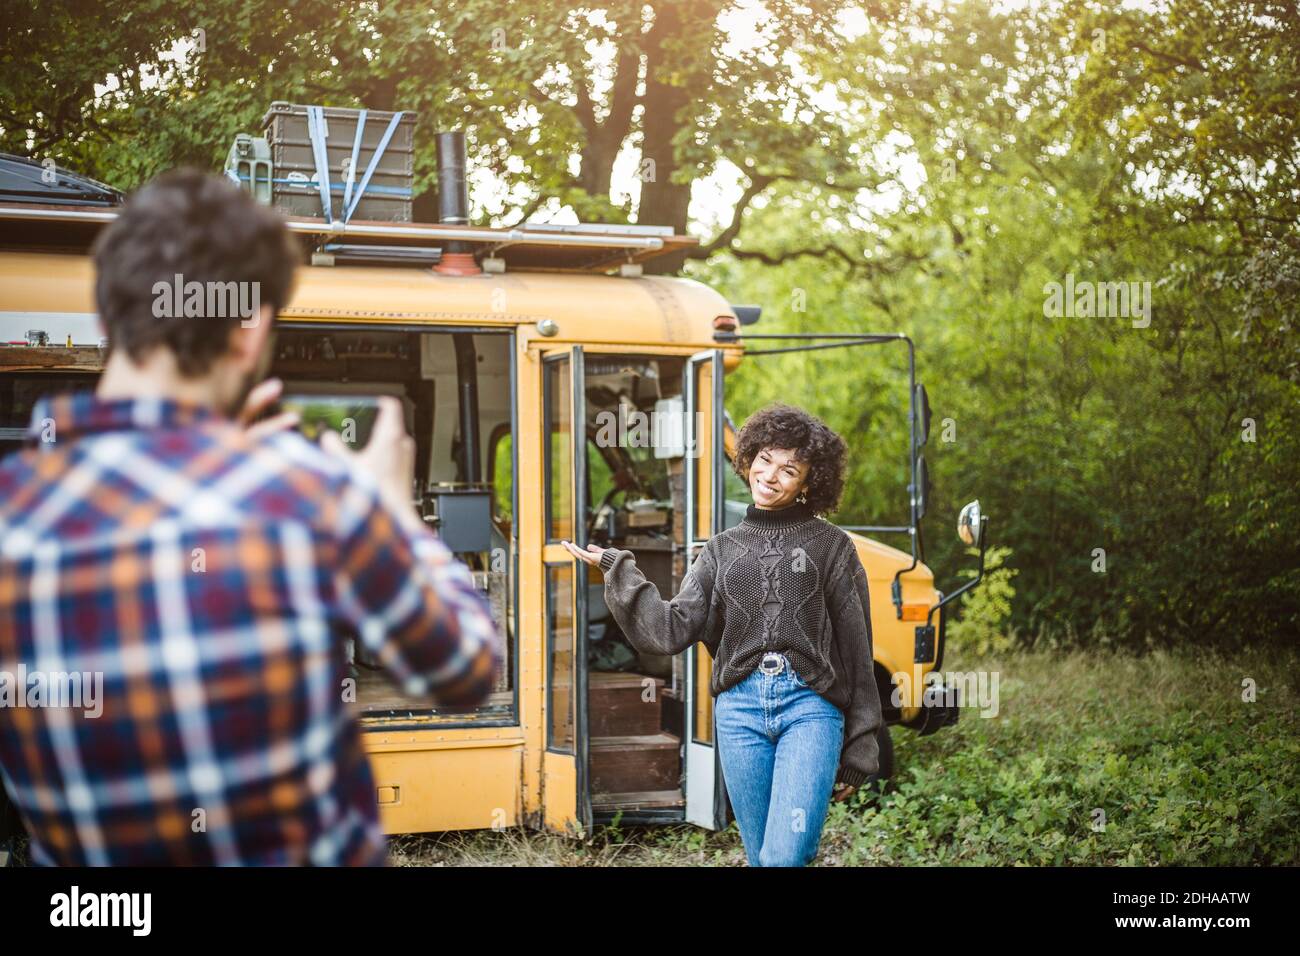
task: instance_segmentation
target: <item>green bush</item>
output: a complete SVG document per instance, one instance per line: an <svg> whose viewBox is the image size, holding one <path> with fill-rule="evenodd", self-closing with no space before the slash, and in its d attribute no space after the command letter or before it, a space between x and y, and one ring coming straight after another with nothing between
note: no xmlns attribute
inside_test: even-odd
<svg viewBox="0 0 1300 956"><path fill-rule="evenodd" d="M1000 673L998 716L984 719L964 707L958 724L926 738L895 730L897 772L893 791L875 806L832 807L823 844L823 865L1295 865L1300 862L1300 723L1297 713L1297 656L1254 651L1244 656L1157 652L1143 656L1089 650L1071 653L1013 652L978 664ZM1259 685L1255 701L1243 700L1242 679L1249 677Z"/></svg>
<svg viewBox="0 0 1300 956"><path fill-rule="evenodd" d="M1003 563L1012 551L1009 547L989 547L986 553L984 577L980 584L962 597L959 616L945 627L945 637L951 648L965 650L976 656L1008 650L1014 643L1014 632L1007 632L1007 624L1012 612L1012 601L1016 592L1010 580L1019 572ZM969 581L977 573L973 567L958 572ZM978 555L977 549L971 549L971 555Z"/></svg>
<svg viewBox="0 0 1300 956"><path fill-rule="evenodd" d="M963 707L958 724L926 737L893 727L897 770L889 790L871 806L860 796L830 808L817 865L1086 865L1091 866L1300 865L1300 715L1296 682L1300 657L1293 649L1279 656L1261 648L1230 656L1214 652L1158 651L1144 656L1108 651L1051 652L1019 649L978 658L966 651L952 653L949 668L976 667L998 675L998 714L982 719L977 708ZM517 830L403 837L394 843L394 861L404 864L627 866L744 866L744 853L735 825L718 834L693 827L598 827L587 842ZM1254 701L1244 697L1241 683L1248 678L1255 684Z"/></svg>

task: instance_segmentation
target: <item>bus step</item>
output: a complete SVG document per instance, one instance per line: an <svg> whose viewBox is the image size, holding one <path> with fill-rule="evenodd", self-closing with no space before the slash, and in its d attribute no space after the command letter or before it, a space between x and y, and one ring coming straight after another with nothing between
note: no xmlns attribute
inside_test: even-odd
<svg viewBox="0 0 1300 956"><path fill-rule="evenodd" d="M590 745L591 792L596 793L616 793L673 789L680 785L681 770L680 739L668 733L638 735L591 737Z"/></svg>
<svg viewBox="0 0 1300 956"><path fill-rule="evenodd" d="M662 679L640 674L623 672L590 672L589 677L589 725L592 738L658 734L662 728L662 701L666 685Z"/></svg>
<svg viewBox="0 0 1300 956"><path fill-rule="evenodd" d="M592 811L601 811L659 808L677 808L685 806L685 799L680 789L656 791L636 791L616 793L599 793L592 795Z"/></svg>

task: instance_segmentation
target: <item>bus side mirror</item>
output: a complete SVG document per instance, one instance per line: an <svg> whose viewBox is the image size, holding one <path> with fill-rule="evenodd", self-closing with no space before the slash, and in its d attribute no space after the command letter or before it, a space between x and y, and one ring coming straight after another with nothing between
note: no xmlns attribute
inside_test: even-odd
<svg viewBox="0 0 1300 956"><path fill-rule="evenodd" d="M988 517L982 514L978 500L973 500L963 507L960 513L958 523L958 535L961 541L967 545L979 547L979 564L975 577L966 582L951 593L943 596L938 603L931 607L927 617L925 631L931 627L934 612L949 604L982 581L985 563L986 527ZM922 629L918 627L917 632L920 637Z"/></svg>
<svg viewBox="0 0 1300 956"><path fill-rule="evenodd" d="M983 521L979 501L973 500L964 506L959 515L957 531L960 540L968 546L979 546L983 528Z"/></svg>
<svg viewBox="0 0 1300 956"><path fill-rule="evenodd" d="M915 387L914 404L916 418L915 427L917 438L917 446L924 446L928 441L931 423L931 411L927 392L923 384L918 383Z"/></svg>
<svg viewBox="0 0 1300 956"><path fill-rule="evenodd" d="M914 492L916 499L916 513L918 521L926 515L931 492L931 484L928 472L928 467L923 455L918 455L915 464L916 484Z"/></svg>

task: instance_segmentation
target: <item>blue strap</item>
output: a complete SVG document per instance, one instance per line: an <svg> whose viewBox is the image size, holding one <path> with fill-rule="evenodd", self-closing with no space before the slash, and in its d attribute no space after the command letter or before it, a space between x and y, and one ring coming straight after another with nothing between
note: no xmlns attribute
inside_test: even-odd
<svg viewBox="0 0 1300 956"><path fill-rule="evenodd" d="M345 223L350 217L351 199L359 154L368 109L360 108L358 116L357 125L348 173L344 188L343 205L345 211Z"/></svg>
<svg viewBox="0 0 1300 956"><path fill-rule="evenodd" d="M381 158L404 114L404 111L397 111L391 119L385 131L374 152L356 192L346 210L344 216L344 223L349 222L353 212L360 201Z"/></svg>
<svg viewBox="0 0 1300 956"><path fill-rule="evenodd" d="M329 168L325 142L323 108L318 106L307 106L308 128L316 171L318 187L326 220L333 225L334 219L330 197Z"/></svg>

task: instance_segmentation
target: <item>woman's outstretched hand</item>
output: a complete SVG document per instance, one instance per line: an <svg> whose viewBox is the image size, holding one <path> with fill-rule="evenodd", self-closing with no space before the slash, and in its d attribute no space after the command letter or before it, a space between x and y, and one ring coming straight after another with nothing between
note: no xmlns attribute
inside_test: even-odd
<svg viewBox="0 0 1300 956"><path fill-rule="evenodd" d="M858 788L844 784L836 784L835 788L833 791L832 802L843 802L849 799Z"/></svg>
<svg viewBox="0 0 1300 956"><path fill-rule="evenodd" d="M586 551L578 549L577 546L566 540L562 540L561 543L569 552L587 564L598 566L602 556L605 550L593 544L589 544Z"/></svg>

